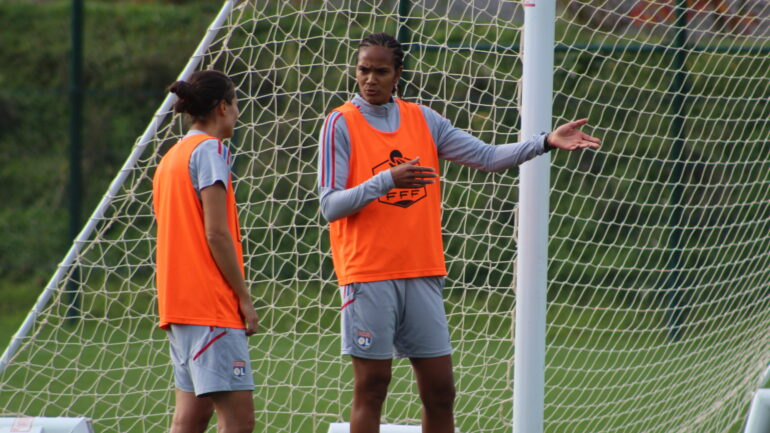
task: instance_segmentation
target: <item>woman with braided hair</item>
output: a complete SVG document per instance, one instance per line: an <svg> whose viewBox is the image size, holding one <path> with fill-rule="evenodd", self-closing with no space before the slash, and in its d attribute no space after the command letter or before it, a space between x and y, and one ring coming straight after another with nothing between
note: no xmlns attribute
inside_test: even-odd
<svg viewBox="0 0 770 433"><path fill-rule="evenodd" d="M359 44L355 75L359 93L329 114L320 135L319 169L318 180L322 215L329 221L332 256L342 295L342 353L351 356L354 376L351 433L379 433L381 410L391 378L391 362L394 357L407 357L413 366L423 407L422 428L425 433L454 433L453 407L455 392L451 356L452 350L442 296L446 272L442 240L439 159L445 159L486 171L498 171L519 165L552 149L572 150L599 147L600 140L579 131L586 119L564 124L548 134L542 134L520 143L492 146L451 125L449 121L428 107L394 98L403 69L404 54L400 43L387 33L367 35Z"/></svg>

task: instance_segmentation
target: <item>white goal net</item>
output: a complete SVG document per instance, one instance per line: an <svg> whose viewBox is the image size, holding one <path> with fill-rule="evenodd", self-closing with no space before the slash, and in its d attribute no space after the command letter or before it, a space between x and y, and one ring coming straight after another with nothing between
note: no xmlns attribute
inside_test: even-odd
<svg viewBox="0 0 770 433"><path fill-rule="evenodd" d="M566 1L557 8L553 106L553 124L588 116L588 132L603 139L602 150L552 154L546 359L545 426L546 432L739 432L754 391L770 357L770 1L685 1ZM349 417L352 382L349 360L339 354L339 296L331 263L327 229L319 211L316 189L317 137L326 114L356 92L352 73L357 43L366 33L384 31L400 36L406 47L404 98L427 105L488 143L501 144L519 140L520 51L523 3L499 0L451 1L289 0L228 2L191 68L218 68L235 79L242 114L230 146L235 157L234 184L242 223L247 275L261 320L261 332L249 339L255 380L255 432L322 432ZM168 430L173 406L173 378L165 335L157 327L154 292L154 225L150 182L159 159L186 131L182 119L163 106L45 292L44 296L7 353L0 377L0 416L81 416L92 418L97 432L155 432ZM449 272L445 300L454 348L457 426L463 433L512 431L515 283L518 172L484 173L454 164L443 165L444 241ZM382 423L419 424L420 406L408 361L397 361ZM79 299L74 317L67 318L72 293Z"/></svg>

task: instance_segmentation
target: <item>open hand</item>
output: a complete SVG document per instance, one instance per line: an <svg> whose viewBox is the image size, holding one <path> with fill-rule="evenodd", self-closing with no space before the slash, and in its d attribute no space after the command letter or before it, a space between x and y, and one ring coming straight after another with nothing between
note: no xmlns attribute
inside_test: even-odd
<svg viewBox="0 0 770 433"><path fill-rule="evenodd" d="M547 138L548 144L556 148L571 151L579 149L591 148L596 149L600 147L601 139L585 134L578 129L587 123L588 119L580 119L580 120L569 122L562 125L557 128L552 132L548 134Z"/></svg>

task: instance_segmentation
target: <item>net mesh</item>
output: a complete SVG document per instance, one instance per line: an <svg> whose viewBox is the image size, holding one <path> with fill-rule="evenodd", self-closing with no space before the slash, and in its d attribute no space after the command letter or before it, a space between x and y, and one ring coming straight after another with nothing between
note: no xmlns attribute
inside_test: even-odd
<svg viewBox="0 0 770 433"><path fill-rule="evenodd" d="M557 9L553 125L588 116L588 132L603 139L601 152L552 153L545 408L545 429L549 432L738 432L770 350L770 151L770 29L768 1L568 1ZM519 140L520 35L524 5L505 1L315 1L237 3L203 56L200 68L222 69L236 81L242 114L230 145L235 157L234 182L243 232L246 272L261 319L261 333L250 338L257 432L320 432L349 417L352 377L347 359L339 355L339 296L331 264L327 228L319 212L316 190L318 135L326 114L356 92L352 72L357 42L366 32L385 31L400 35L407 51L403 88L406 100L425 104L491 145ZM64 278L53 282L53 294L0 378L0 415L90 416L99 432L154 432L168 429L173 407L173 378L165 335L156 325L154 290L154 225L150 181L161 155L187 131L181 117L164 112L165 119L108 203ZM461 432L511 432L518 170L489 174L455 164L443 164L443 225L448 271L445 303L455 350L456 422ZM420 423L420 405L408 361L396 361L382 423ZM80 299L75 318L66 319L72 294Z"/></svg>

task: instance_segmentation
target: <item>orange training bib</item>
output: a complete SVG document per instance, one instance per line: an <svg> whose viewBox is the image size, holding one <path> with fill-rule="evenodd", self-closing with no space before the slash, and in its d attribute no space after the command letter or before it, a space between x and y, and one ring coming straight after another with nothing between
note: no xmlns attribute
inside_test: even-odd
<svg viewBox="0 0 770 433"><path fill-rule="evenodd" d="M429 276L446 275L441 228L441 210L440 181L417 189L395 188L354 214L330 223L330 232L333 261L340 286L352 283ZM432 167L439 174L439 161L436 147L421 110L417 104L398 100L400 120L399 128L392 133L378 131L369 124L355 105L349 102L336 109L344 116L350 136L351 147L347 188L352 188L366 181L378 173L420 156L419 165Z"/></svg>

